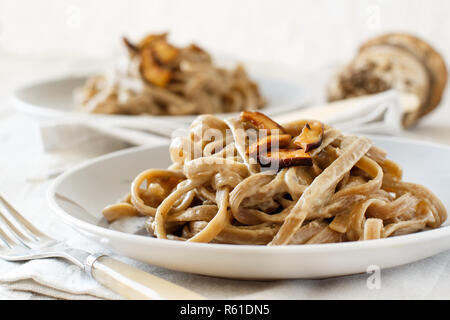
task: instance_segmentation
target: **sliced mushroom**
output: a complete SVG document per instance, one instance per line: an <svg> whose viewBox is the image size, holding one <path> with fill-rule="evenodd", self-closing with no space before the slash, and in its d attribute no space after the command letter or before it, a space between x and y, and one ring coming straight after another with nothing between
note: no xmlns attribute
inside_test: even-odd
<svg viewBox="0 0 450 320"><path fill-rule="evenodd" d="M250 123L258 129L264 129L268 130L268 133L274 133L272 132L277 131L281 134L286 134L286 132L282 126L265 115L259 112L243 111L240 116L241 120L241 121Z"/></svg>
<svg viewBox="0 0 450 320"><path fill-rule="evenodd" d="M141 52L141 61L140 70L142 75L144 79L150 83L161 87L165 87L170 80L172 75L170 71L159 65L158 65L153 56L152 48L144 48Z"/></svg>
<svg viewBox="0 0 450 320"><path fill-rule="evenodd" d="M300 134L294 139L293 143L297 146L301 148L306 152L308 152L313 149L319 147L321 144L323 139L324 127L323 123L316 121L308 121L305 125Z"/></svg>
<svg viewBox="0 0 450 320"><path fill-rule="evenodd" d="M178 56L179 52L179 50L173 46L169 44L164 40L155 40L152 45L152 49L154 54L158 61L162 63L163 64L167 64L173 61Z"/></svg>
<svg viewBox="0 0 450 320"><path fill-rule="evenodd" d="M303 150L299 149L280 149L277 151L269 152L266 154L261 154L258 158L260 163L262 167L269 166L277 165L279 169L287 167L296 166L312 166L312 159L310 155Z"/></svg>
<svg viewBox="0 0 450 320"><path fill-rule="evenodd" d="M278 148L282 147L286 147L290 145L291 141L291 136L287 134L282 134L278 135L272 135L266 136L253 143L249 148L248 153L251 155L256 155L260 149L265 150L265 152L269 151L272 145L277 144L278 144Z"/></svg>

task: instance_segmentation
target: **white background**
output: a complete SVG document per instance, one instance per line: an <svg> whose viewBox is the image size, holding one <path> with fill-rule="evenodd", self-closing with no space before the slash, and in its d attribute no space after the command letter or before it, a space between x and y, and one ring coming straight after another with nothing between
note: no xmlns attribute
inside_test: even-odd
<svg viewBox="0 0 450 320"><path fill-rule="evenodd" d="M178 0L115 1L107 0L86 1L76 0L0 0L0 55L33 57L102 58L109 56L118 45L120 36L125 35L135 39L148 32L170 31L171 39L180 44L195 42L214 52L223 53L245 60L268 61L308 69L349 58L364 39L385 31L406 31L423 37L429 41L450 61L450 1L444 0L308 0L229 0L225 1L201 0L182 1Z"/></svg>

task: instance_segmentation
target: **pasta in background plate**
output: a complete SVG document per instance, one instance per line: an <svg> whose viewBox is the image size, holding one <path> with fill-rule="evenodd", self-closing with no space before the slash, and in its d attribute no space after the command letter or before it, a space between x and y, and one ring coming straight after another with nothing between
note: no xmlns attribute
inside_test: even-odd
<svg viewBox="0 0 450 320"><path fill-rule="evenodd" d="M418 184L402 181L402 169L387 157L386 153L365 137L347 136L336 129L313 120L300 120L281 126L261 113L245 111L239 116L224 121L211 115L202 115L195 120L186 135L173 138L170 148L172 163L168 169L148 169L137 176L132 184L130 194L122 201L104 208L103 213L109 222L133 216L147 216L146 229L152 237L192 242L267 245L310 244L379 239L438 227L447 219L447 212L441 201L427 188Z"/></svg>
<svg viewBox="0 0 450 320"><path fill-rule="evenodd" d="M194 44L181 48L176 47L167 42L167 34L152 34L145 37L135 45L124 37L124 44L127 49L128 54L125 60L115 69L102 75L94 76L87 80L83 87L76 90L75 101L79 109L87 112L109 114L122 114L183 115L238 112L244 110L254 110L263 107L266 103L259 91L257 84L250 80L243 66L239 65L232 70L215 66L209 54Z"/></svg>

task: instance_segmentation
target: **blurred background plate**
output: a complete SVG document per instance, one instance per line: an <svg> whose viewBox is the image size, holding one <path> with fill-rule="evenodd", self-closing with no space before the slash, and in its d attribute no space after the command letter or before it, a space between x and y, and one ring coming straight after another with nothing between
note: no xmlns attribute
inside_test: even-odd
<svg viewBox="0 0 450 320"><path fill-rule="evenodd" d="M22 112L44 119L60 119L87 122L91 121L100 122L105 125L118 126L128 128L146 130L155 123L176 128L190 124L196 117L196 115L178 116L127 115L112 115L83 113L76 110L73 99L73 93L74 89L81 86L87 79L87 75L70 75L63 77L43 80L23 86L14 92L13 98L13 105ZM268 75L266 69L260 72L251 72L250 77L258 84L263 96L267 99L268 103L261 111L271 116L277 115L301 108L307 103L307 90L302 86L288 77L284 78ZM215 114L221 117L229 117L237 114L229 113L227 114Z"/></svg>

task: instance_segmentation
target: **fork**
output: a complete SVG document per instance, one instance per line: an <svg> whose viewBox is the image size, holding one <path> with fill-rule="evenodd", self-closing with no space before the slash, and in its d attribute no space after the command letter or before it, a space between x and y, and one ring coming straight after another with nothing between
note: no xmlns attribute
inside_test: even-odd
<svg viewBox="0 0 450 320"><path fill-rule="evenodd" d="M205 299L204 297L187 289L114 259L105 254L99 253L93 253L69 247L64 243L51 238L38 229L26 219L10 204L0 195L0 258L9 261L24 261L45 258L63 258L76 265L89 274L101 284L122 296L129 299L173 299L194 300Z"/></svg>

